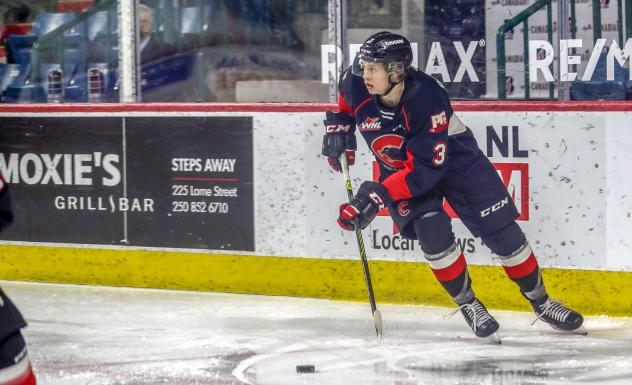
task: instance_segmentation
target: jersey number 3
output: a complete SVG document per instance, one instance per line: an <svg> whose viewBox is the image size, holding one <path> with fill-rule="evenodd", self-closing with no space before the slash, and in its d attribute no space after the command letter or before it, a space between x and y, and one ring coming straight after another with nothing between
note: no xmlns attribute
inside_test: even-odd
<svg viewBox="0 0 632 385"><path fill-rule="evenodd" d="M441 141L441 142L436 143L433 148L435 155L432 160L434 166L440 166L444 163L446 159L446 155L447 145L446 143Z"/></svg>

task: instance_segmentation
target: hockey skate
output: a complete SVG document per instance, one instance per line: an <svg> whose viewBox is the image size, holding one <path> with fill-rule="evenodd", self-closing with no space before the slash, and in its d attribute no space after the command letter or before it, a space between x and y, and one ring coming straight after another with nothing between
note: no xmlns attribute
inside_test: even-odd
<svg viewBox="0 0 632 385"><path fill-rule="evenodd" d="M541 320L547 323L553 328L559 331L577 334L586 335L587 333L583 326L583 316L579 313L565 306L559 302L551 299L547 296L541 300L537 301L531 301L531 304L537 316L537 318L532 322L532 326L537 320Z"/></svg>
<svg viewBox="0 0 632 385"><path fill-rule="evenodd" d="M485 337L498 344L502 343L498 334L499 324L491 315L483 304L475 297L470 303L461 304L459 308L465 319L465 320L476 336L484 338Z"/></svg>

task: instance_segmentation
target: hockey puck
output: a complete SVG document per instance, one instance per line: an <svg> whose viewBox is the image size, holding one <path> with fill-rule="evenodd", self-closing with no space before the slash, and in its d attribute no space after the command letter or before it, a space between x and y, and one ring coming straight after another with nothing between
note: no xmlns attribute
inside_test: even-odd
<svg viewBox="0 0 632 385"><path fill-rule="evenodd" d="M296 368L296 372L299 373L314 373L315 371L315 366L313 365L297 365Z"/></svg>

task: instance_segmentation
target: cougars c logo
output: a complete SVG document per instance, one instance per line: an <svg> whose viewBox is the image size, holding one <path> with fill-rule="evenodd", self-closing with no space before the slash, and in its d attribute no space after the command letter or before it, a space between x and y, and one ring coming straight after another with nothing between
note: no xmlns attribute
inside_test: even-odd
<svg viewBox="0 0 632 385"><path fill-rule="evenodd" d="M406 200L399 202L398 206L398 211L400 216L404 217L408 215L411 211L408 207L408 201Z"/></svg>
<svg viewBox="0 0 632 385"><path fill-rule="evenodd" d="M380 160L381 160L387 165L395 169L399 169L404 167L404 162L402 148L404 140L403 136L392 134L389 134L380 136L373 141L370 146L372 150Z"/></svg>

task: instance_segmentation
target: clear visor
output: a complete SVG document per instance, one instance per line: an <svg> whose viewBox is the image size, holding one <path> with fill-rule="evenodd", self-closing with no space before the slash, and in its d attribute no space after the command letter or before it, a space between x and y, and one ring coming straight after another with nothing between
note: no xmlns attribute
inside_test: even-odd
<svg viewBox="0 0 632 385"><path fill-rule="evenodd" d="M363 77L366 69L368 64L373 63L381 63L385 65L385 69L389 77L392 75L404 76L406 72L405 67L403 62L399 61L393 62L389 62L387 66L384 59L367 58L363 56L357 55L352 66L352 73L357 76ZM374 66L368 66L370 68L374 68Z"/></svg>
<svg viewBox="0 0 632 385"><path fill-rule="evenodd" d="M352 72L354 75L362 77L366 68L366 64L371 63L384 63L384 59L379 59L368 57L364 55L357 54L352 65Z"/></svg>

